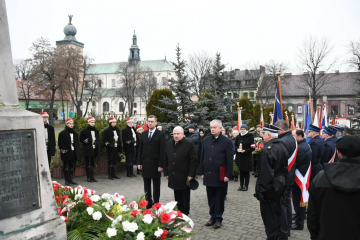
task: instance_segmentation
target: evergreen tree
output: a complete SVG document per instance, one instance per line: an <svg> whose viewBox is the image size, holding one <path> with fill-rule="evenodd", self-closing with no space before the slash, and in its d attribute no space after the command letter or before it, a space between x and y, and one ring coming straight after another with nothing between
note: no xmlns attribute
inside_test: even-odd
<svg viewBox="0 0 360 240"><path fill-rule="evenodd" d="M234 110L236 110L236 114L237 112L238 105L236 104L239 103L239 106L242 107L242 122L247 124L249 128L254 126L252 122L252 121L254 118L253 104L251 102L248 98L244 97L239 99L237 101L233 106ZM234 117L233 115L233 120L237 121L237 113Z"/></svg>
<svg viewBox="0 0 360 240"><path fill-rule="evenodd" d="M163 89L155 89L150 97L148 104L146 105L146 109L147 115L154 115L157 117L158 121L159 122L163 123L170 122L171 118L164 113L166 112L160 111L158 107L162 108L166 108L167 106L163 103L161 101L164 97L168 98L170 100L175 100L175 97L171 91L167 88ZM168 110L175 112L176 110L176 106L168 106L171 108Z"/></svg>
<svg viewBox="0 0 360 240"><path fill-rule="evenodd" d="M255 104L255 105L253 109L253 119L251 121L250 126L255 127L259 124L260 124L261 107L259 103Z"/></svg>

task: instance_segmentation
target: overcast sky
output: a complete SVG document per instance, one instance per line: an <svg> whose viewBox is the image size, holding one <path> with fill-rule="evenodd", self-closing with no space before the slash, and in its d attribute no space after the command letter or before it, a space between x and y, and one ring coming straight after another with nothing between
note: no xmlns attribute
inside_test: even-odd
<svg viewBox="0 0 360 240"><path fill-rule="evenodd" d="M55 45L55 41L64 39L63 27L68 24L68 14L73 15L73 24L77 29L76 39L85 44L85 52L95 59L96 63L127 61L134 28L138 37L138 43L142 60L164 59L166 54L168 60L175 60L175 47L178 42L186 58L190 53L204 51L214 55L218 51L222 54L224 63L229 67L243 69L245 65L251 62L262 64L272 59L289 63L291 71L295 73L296 59L299 48L304 38L311 35L319 38L324 37L329 37L334 48L334 56L340 57L340 62L344 61L347 51L346 45L353 40L360 40L360 0L224 0L220 1L206 0L183 0L179 1L167 0L131 0L126 1L120 0L6 0L13 56L14 60L30 57L28 49L35 40L41 37L49 39ZM344 65L338 68L344 71L349 69Z"/></svg>

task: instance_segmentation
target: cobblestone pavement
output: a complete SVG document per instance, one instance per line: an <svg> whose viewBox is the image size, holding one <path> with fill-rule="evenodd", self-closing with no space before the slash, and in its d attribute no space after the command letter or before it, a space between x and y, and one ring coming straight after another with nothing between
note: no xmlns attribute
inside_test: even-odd
<svg viewBox="0 0 360 240"><path fill-rule="evenodd" d="M253 196L255 183L256 179L251 175L249 191L245 192L236 191L240 183L232 181L229 184L227 199L225 203L225 210L223 224L221 228L216 230L211 227L203 226L209 219L209 209L207 203L206 191L201 179L198 179L200 184L199 188L195 191L191 191L190 217L195 223L194 232L197 234L191 239L223 240L254 239L266 239L265 231L261 217L259 203ZM107 179L107 175L96 175L98 183L90 183L86 182L86 177L77 177L75 180L81 185L95 190L98 194L107 193L113 193L117 192L125 196L128 201L137 199L143 194L143 181L141 176L130 178L126 177L123 172L118 174L122 178L118 180L111 180ZM167 187L167 180L162 177L161 188L161 192L160 201L164 203L174 200L174 196L173 191ZM292 231L290 240L310 239L306 226L303 231ZM64 183L64 179L53 179L60 183Z"/></svg>

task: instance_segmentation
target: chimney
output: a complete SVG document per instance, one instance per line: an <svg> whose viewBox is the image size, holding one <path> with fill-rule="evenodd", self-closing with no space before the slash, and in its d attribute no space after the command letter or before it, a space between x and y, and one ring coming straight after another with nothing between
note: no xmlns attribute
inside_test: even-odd
<svg viewBox="0 0 360 240"><path fill-rule="evenodd" d="M319 74L323 74L321 75L325 74L325 71L319 71Z"/></svg>
<svg viewBox="0 0 360 240"><path fill-rule="evenodd" d="M335 70L335 73L338 74L339 74L339 70Z"/></svg>
<svg viewBox="0 0 360 240"><path fill-rule="evenodd" d="M238 72L241 70L238 68L236 68L235 71Z"/></svg>

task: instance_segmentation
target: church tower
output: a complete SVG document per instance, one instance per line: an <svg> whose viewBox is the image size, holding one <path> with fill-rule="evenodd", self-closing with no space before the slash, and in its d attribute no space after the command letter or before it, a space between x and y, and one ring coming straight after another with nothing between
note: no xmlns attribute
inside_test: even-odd
<svg viewBox="0 0 360 240"><path fill-rule="evenodd" d="M69 21L68 25L65 26L63 31L64 31L65 36L64 40L56 41L56 45L59 47L67 46L79 48L80 48L82 52L83 47L84 49L84 44L76 40L75 36L77 32L77 31L76 27L72 24L72 21L73 15L69 15Z"/></svg>
<svg viewBox="0 0 360 240"><path fill-rule="evenodd" d="M130 49L129 58L128 57L129 63L137 62L140 61L140 50L137 44L137 37L135 33L135 29L134 32L132 45Z"/></svg>

